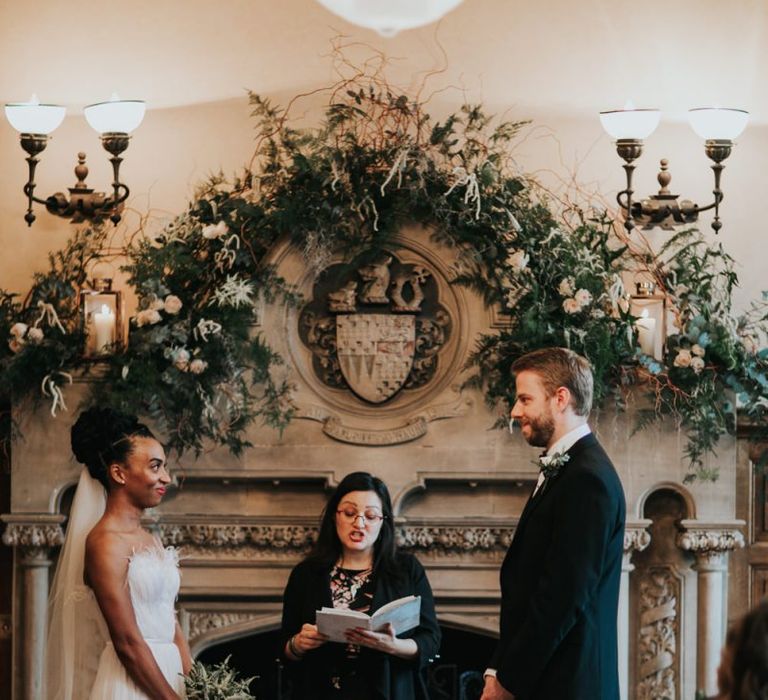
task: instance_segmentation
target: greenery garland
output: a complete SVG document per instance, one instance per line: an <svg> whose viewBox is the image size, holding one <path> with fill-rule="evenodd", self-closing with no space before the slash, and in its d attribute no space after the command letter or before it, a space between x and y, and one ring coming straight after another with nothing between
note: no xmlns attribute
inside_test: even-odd
<svg viewBox="0 0 768 700"><path fill-rule="evenodd" d="M657 256L641 239L633 241L605 215L589 216L575 207L559 212L534 181L518 172L512 159L513 143L525 122L494 122L479 106L465 106L442 121L430 118L422 101L394 92L376 72L333 87L322 125L315 129L292 128L288 114L257 95L249 95L259 135L253 161L232 183L219 176L202 185L187 210L162 230L122 249L131 283L140 299L125 352L108 358L89 398L150 416L167 436L171 449L200 451L208 439L238 454L246 447L245 429L257 419L282 431L294 415L289 377L280 358L253 328L259 303L297 304L299 296L266 262L275 245L287 237L318 274L336 254L355 266L377 258L407 222L426 225L435 239L458 252L455 283L466 285L509 316L508 328L480 337L469 364L476 369L469 383L483 390L489 404L504 412L515 399L509 364L522 353L541 346L565 345L588 357L594 366L597 400L611 396L621 405L634 385L651 396L653 408L641 414L643 424L671 413L687 432L690 477L716 478L702 460L725 432L733 432L736 405L764 426L768 404L768 356L756 346L768 326L764 299L739 320L732 317L731 292L737 280L732 261L719 246L708 246L699 233L687 230L672 237ZM48 398L55 414L73 373L92 367L82 359L77 300L88 266L103 247L106 233L98 226L78 232L65 250L52 257L49 273L36 275L32 290L23 304L8 292L0 294L0 333L10 341L0 349L0 385L18 402ZM639 351L622 276L639 269L654 277L676 322L676 332L668 338L662 362Z"/></svg>

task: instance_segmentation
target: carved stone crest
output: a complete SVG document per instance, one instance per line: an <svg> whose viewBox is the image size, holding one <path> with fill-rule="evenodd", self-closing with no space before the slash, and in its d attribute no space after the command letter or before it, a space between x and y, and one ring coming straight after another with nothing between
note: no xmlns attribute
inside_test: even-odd
<svg viewBox="0 0 768 700"><path fill-rule="evenodd" d="M402 263L394 254L388 252L353 270L341 264L331 266L320 277L313 290L313 299L302 311L300 317L300 338L313 353L313 367L316 374L326 386L336 389L348 389L368 404L381 404L393 398L402 390L419 388L429 383L436 371L439 352L449 337L451 330L450 315L440 302L438 287L432 272L424 263Z"/></svg>

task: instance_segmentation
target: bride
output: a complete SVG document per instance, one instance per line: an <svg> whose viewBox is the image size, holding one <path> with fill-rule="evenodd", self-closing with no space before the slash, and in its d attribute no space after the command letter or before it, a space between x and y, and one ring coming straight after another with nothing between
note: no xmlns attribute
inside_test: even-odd
<svg viewBox="0 0 768 700"><path fill-rule="evenodd" d="M142 527L140 519L145 509L159 504L170 481L163 448L148 429L135 418L109 409L92 408L81 414L71 432L73 454L84 465L71 511L66 541L60 557L50 596L46 678L48 699L61 700L177 700L184 697L183 673L188 672L192 662L189 649L176 618L174 606L179 587L178 556L173 548L163 548L159 540Z"/></svg>

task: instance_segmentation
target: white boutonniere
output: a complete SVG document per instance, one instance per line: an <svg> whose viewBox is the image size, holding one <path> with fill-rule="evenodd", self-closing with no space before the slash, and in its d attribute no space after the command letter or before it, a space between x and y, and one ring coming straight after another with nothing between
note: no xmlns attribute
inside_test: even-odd
<svg viewBox="0 0 768 700"><path fill-rule="evenodd" d="M560 470L570 459L570 455L565 452L558 452L551 455L543 455L539 457L537 464L540 468L546 480L555 476Z"/></svg>

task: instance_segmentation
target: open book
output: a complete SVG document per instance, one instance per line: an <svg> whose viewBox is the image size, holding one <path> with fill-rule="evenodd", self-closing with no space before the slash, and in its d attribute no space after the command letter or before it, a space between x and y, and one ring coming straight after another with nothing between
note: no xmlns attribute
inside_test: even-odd
<svg viewBox="0 0 768 700"><path fill-rule="evenodd" d="M345 632L349 629L362 628L371 631L380 631L387 623L391 623L397 636L418 626L420 619L421 596L410 595L390 602L380 608L372 615L358 611L346 609L324 607L316 613L316 622L319 632L328 636L331 641L346 642Z"/></svg>

